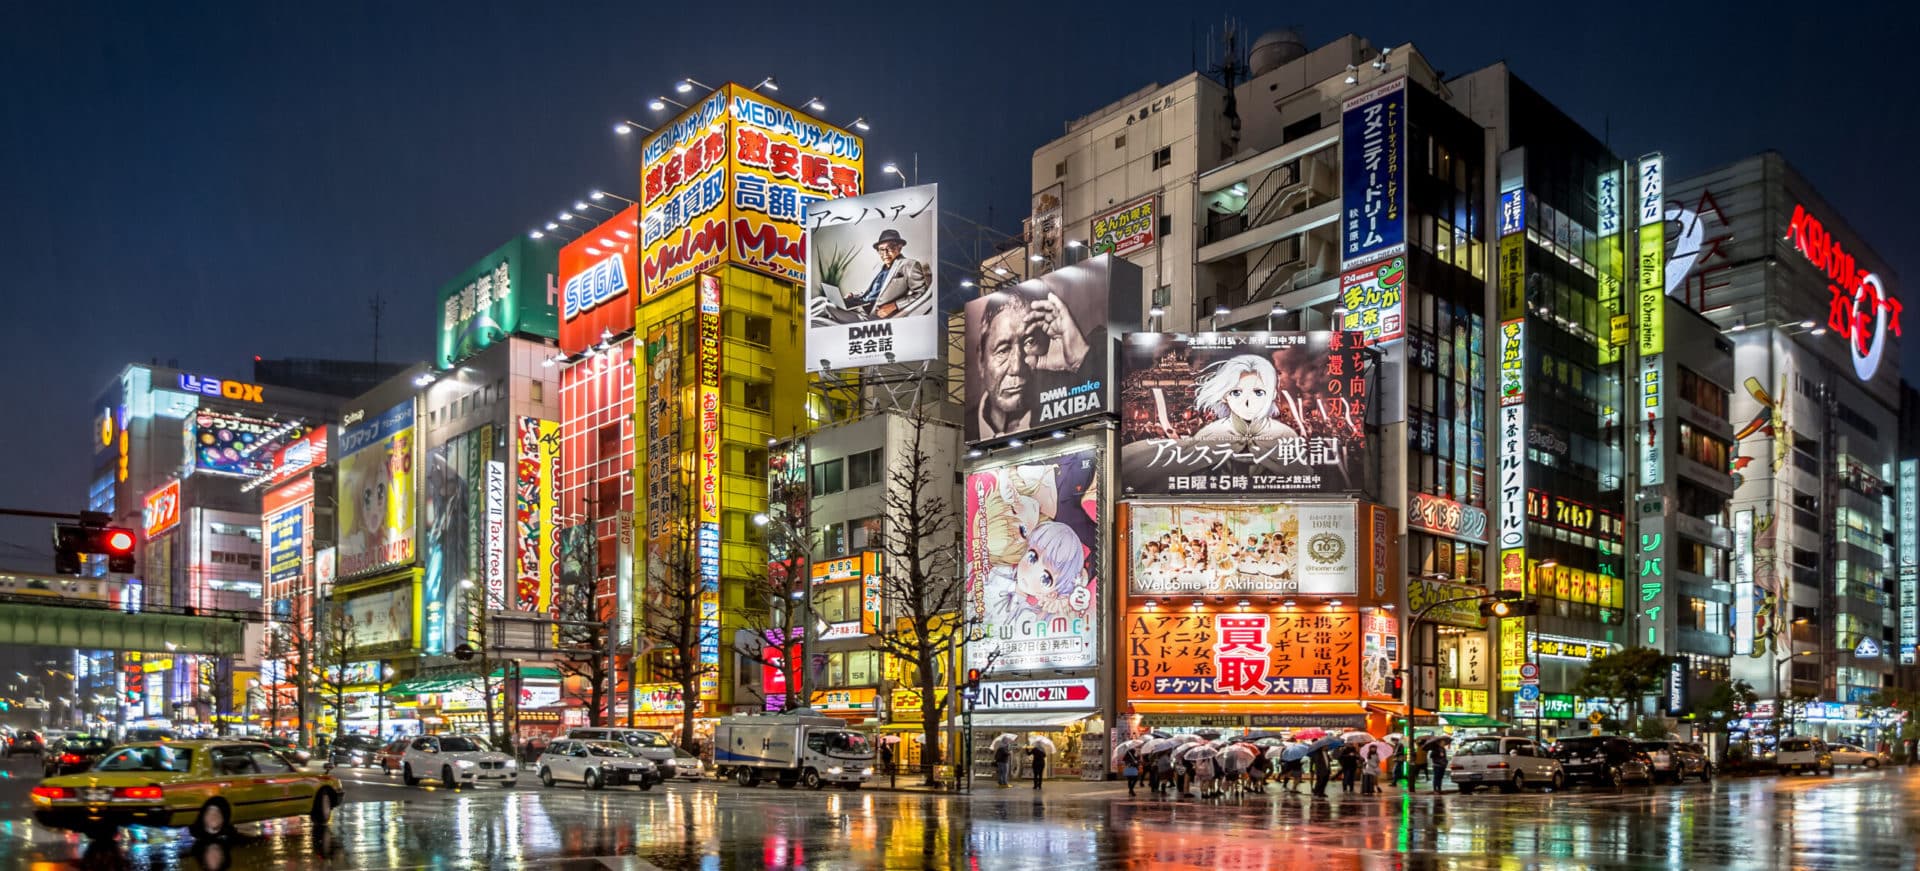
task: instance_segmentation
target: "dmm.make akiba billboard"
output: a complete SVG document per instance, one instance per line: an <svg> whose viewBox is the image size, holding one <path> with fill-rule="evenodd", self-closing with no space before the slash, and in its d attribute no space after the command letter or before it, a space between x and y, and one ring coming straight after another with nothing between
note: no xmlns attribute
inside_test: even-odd
<svg viewBox="0 0 1920 871"><path fill-rule="evenodd" d="M561 248L558 257L559 282L561 287L559 342L560 352L573 355L601 341L604 334L621 334L634 328L634 289L639 273L639 206L631 205Z"/></svg>
<svg viewBox="0 0 1920 871"><path fill-rule="evenodd" d="M739 84L727 84L688 109L647 141L642 162L641 233L642 297L648 299L726 261L799 284L807 279L802 220L809 205L825 200L858 196L864 188L864 143L860 137L785 106Z"/></svg>

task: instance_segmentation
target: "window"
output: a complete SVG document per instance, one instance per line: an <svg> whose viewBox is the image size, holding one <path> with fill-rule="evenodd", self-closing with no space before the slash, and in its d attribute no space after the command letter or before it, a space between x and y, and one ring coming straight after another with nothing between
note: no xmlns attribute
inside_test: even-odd
<svg viewBox="0 0 1920 871"><path fill-rule="evenodd" d="M850 521L848 525L850 552L857 552L877 548L881 545L884 526L884 517L876 515Z"/></svg>
<svg viewBox="0 0 1920 871"><path fill-rule="evenodd" d="M764 347L770 345L771 333L771 320L763 316L749 315L743 318L741 339L751 344Z"/></svg>
<svg viewBox="0 0 1920 871"><path fill-rule="evenodd" d="M220 775L242 775L255 773L255 760L247 747L218 747L209 751L213 770Z"/></svg>
<svg viewBox="0 0 1920 871"><path fill-rule="evenodd" d="M742 398L742 404L748 408L762 412L769 411L771 407L771 387L769 383L760 381L748 381L743 383L741 394Z"/></svg>
<svg viewBox="0 0 1920 871"><path fill-rule="evenodd" d="M877 651L857 651L846 654L846 676L848 685L856 686L877 684L879 675Z"/></svg>
<svg viewBox="0 0 1920 871"><path fill-rule="evenodd" d="M272 751L264 749L255 749L249 752L253 766L262 774L274 774L287 773L293 770L282 757Z"/></svg>
<svg viewBox="0 0 1920 871"><path fill-rule="evenodd" d="M1726 419L1728 411L1728 395L1726 391L1689 369L1680 367L1679 392L1681 398L1699 407L1718 419Z"/></svg>
<svg viewBox="0 0 1920 871"><path fill-rule="evenodd" d="M529 390L530 401L539 402L543 401L544 386L543 383L537 380L531 380Z"/></svg>
<svg viewBox="0 0 1920 871"><path fill-rule="evenodd" d="M856 489L880 482L883 463L881 450L875 449L852 455L847 458L847 489Z"/></svg>
<svg viewBox="0 0 1920 871"><path fill-rule="evenodd" d="M840 492L845 489L843 476L844 462L838 459L813 464L811 475L813 496L822 496Z"/></svg>
<svg viewBox="0 0 1920 871"><path fill-rule="evenodd" d="M603 479L597 483L593 516L597 519L607 519L614 516L621 503L620 478L616 476Z"/></svg>
<svg viewBox="0 0 1920 871"><path fill-rule="evenodd" d="M1063 178L1067 173L1067 162L1063 160L1056 163L1054 169L1055 178Z"/></svg>
<svg viewBox="0 0 1920 871"><path fill-rule="evenodd" d="M1127 140L1125 133L1120 135L1115 137L1113 141L1113 145L1116 150L1124 148Z"/></svg>
<svg viewBox="0 0 1920 871"><path fill-rule="evenodd" d="M602 461L616 458L619 453L621 440L620 423L610 423L599 428L596 432L596 459Z"/></svg>
<svg viewBox="0 0 1920 871"><path fill-rule="evenodd" d="M812 595L812 607L815 614L819 619L829 624L843 622L850 620L849 614L857 614L857 606L851 602L857 602L858 584L841 582L820 585L814 588Z"/></svg>
<svg viewBox="0 0 1920 871"><path fill-rule="evenodd" d="M819 550L816 554L816 558L826 559L839 557L845 553L846 537L846 526L842 523L830 523L819 526Z"/></svg>
<svg viewBox="0 0 1920 871"><path fill-rule="evenodd" d="M1154 152L1152 159L1152 169L1157 170L1164 168L1170 164L1171 160L1171 146L1164 146Z"/></svg>

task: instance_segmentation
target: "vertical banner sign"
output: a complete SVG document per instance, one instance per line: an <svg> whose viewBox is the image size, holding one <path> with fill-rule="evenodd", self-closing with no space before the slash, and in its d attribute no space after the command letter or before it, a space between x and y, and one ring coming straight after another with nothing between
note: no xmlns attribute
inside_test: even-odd
<svg viewBox="0 0 1920 871"><path fill-rule="evenodd" d="M1920 460L1904 459L1899 462L1897 485L1898 515L1899 604L1898 617L1899 664L1912 665L1916 660L1916 647L1920 642L1920 605L1916 601L1920 596L1920 527L1920 503Z"/></svg>
<svg viewBox="0 0 1920 871"><path fill-rule="evenodd" d="M1626 322L1623 288L1624 257L1622 227L1623 219L1622 174L1617 168L1599 174L1596 190L1598 226L1598 300L1607 320L1608 335L1598 346L1598 363L1608 365L1617 361L1625 338L1621 333Z"/></svg>
<svg viewBox="0 0 1920 871"><path fill-rule="evenodd" d="M558 446L558 424L534 417L521 417L516 420L515 445L515 514L517 541L515 559L514 608L530 612L545 612L552 597L555 543L553 515L555 511L553 464Z"/></svg>
<svg viewBox="0 0 1920 871"><path fill-rule="evenodd" d="M645 424L642 428L646 446L646 530L644 545L647 570L640 573L642 581L665 571L663 560L682 521L684 472L680 465L680 434L686 411L679 371L682 351L683 320L673 320L655 327L648 335L645 351L646 371ZM627 567L628 577L617 594L617 606L623 644L631 641L635 612L634 567ZM629 549L625 558L633 561L632 542L623 542Z"/></svg>
<svg viewBox="0 0 1920 871"><path fill-rule="evenodd" d="M698 393L700 434L697 546L701 595L700 660L707 670L701 677L701 699L708 700L718 698L720 541L719 523L720 427L719 414L721 366L720 350L721 332L720 302L721 284L717 274L699 275Z"/></svg>
<svg viewBox="0 0 1920 871"><path fill-rule="evenodd" d="M1502 160L1499 224L1499 405L1498 506L1499 590L1524 592L1526 564L1526 478L1525 347L1526 307L1525 233L1526 223L1523 177L1517 166L1509 177L1508 160ZM1504 618L1499 623L1500 681L1502 691L1517 691L1520 685L1519 667L1526 662L1525 618Z"/></svg>
<svg viewBox="0 0 1920 871"><path fill-rule="evenodd" d="M1636 313L1637 341L1640 358L1640 391L1646 429L1640 457L1640 486L1654 486L1664 483L1664 445L1659 421L1663 414L1663 394L1662 373L1664 342L1665 267L1663 168L1662 158L1658 153L1642 158L1639 165L1638 204L1639 234Z"/></svg>
<svg viewBox="0 0 1920 871"><path fill-rule="evenodd" d="M485 488L485 564L487 596L487 608L496 610L506 608L505 577L506 520L505 515L506 487L505 463L491 459L487 464Z"/></svg>
<svg viewBox="0 0 1920 871"><path fill-rule="evenodd" d="M1734 616L1733 653L1737 655L1752 655L1754 646L1754 620L1756 605L1756 591L1754 581L1754 510L1744 509L1735 513L1733 533L1733 594Z"/></svg>
<svg viewBox="0 0 1920 871"><path fill-rule="evenodd" d="M1342 271L1405 252L1405 200L1406 99L1405 78L1401 78L1344 101L1342 108L1342 234L1341 263Z"/></svg>
<svg viewBox="0 0 1920 871"><path fill-rule="evenodd" d="M634 563L635 521L634 512L622 510L616 513L616 530L617 542L615 574L616 644L626 646L632 642L634 625L634 586L633 567Z"/></svg>

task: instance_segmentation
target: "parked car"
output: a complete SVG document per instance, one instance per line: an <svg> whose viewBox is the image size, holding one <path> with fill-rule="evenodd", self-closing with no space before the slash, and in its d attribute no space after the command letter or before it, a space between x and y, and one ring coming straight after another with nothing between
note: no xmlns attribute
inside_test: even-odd
<svg viewBox="0 0 1920 871"><path fill-rule="evenodd" d="M706 777L705 765L702 760L681 748L675 747L675 753L670 772L670 776L680 779L699 781Z"/></svg>
<svg viewBox="0 0 1920 871"><path fill-rule="evenodd" d="M413 739L409 737L402 737L390 741L378 752L375 764L389 777L399 771L404 754Z"/></svg>
<svg viewBox="0 0 1920 871"><path fill-rule="evenodd" d="M169 728L147 726L129 728L125 734L125 741L129 743L158 742L176 740L178 736Z"/></svg>
<svg viewBox="0 0 1920 871"><path fill-rule="evenodd" d="M1829 751L1834 765L1856 766L1875 769L1892 763L1890 754L1869 750L1853 744L1837 743L1829 745Z"/></svg>
<svg viewBox="0 0 1920 871"><path fill-rule="evenodd" d="M1703 782L1709 782L1714 776L1713 765L1708 759L1704 748L1697 744L1664 740L1636 742L1636 748L1647 755L1651 769L1652 781L1657 782L1664 780L1679 783L1688 778L1697 778Z"/></svg>
<svg viewBox="0 0 1920 871"><path fill-rule="evenodd" d="M329 749L327 763L331 766L366 767L373 766L383 745L378 738L368 735L355 734L341 736L332 743Z"/></svg>
<svg viewBox="0 0 1920 871"><path fill-rule="evenodd" d="M200 839L227 835L235 823L306 815L317 829L326 825L343 794L342 782L326 773L301 771L293 762L263 743L215 740L131 744L113 750L89 771L47 779L30 791L35 818L42 825L108 838L123 825L188 827Z"/></svg>
<svg viewBox="0 0 1920 871"><path fill-rule="evenodd" d="M661 767L671 767L675 759L676 747L661 733L647 730L623 728L584 727L571 729L565 737L571 740L600 741L612 741L622 743L635 751L637 755L650 760ZM661 775L665 778L673 776L663 771Z"/></svg>
<svg viewBox="0 0 1920 871"><path fill-rule="evenodd" d="M311 761L312 755L308 750L300 747L290 738L282 736L266 736L259 740L277 751L287 755L297 763L303 765ZM173 740L169 737L161 739L152 740Z"/></svg>
<svg viewBox="0 0 1920 871"><path fill-rule="evenodd" d="M1567 782L1586 781L1605 786L1619 786L1631 783L1651 784L1652 780L1651 766L1647 756L1630 741L1619 736L1579 736L1560 740L1551 748L1550 755L1560 762Z"/></svg>
<svg viewBox="0 0 1920 871"><path fill-rule="evenodd" d="M44 777L54 777L90 769L102 757L114 748L114 743L103 737L78 735L59 742L44 757Z"/></svg>
<svg viewBox="0 0 1920 871"><path fill-rule="evenodd" d="M580 741L563 739L551 742L536 761L538 776L543 786L552 787L559 781L578 782L591 791L605 786L635 785L646 791L662 779L661 769L651 761L640 756L625 744L608 741Z"/></svg>
<svg viewBox="0 0 1920 871"><path fill-rule="evenodd" d="M1529 786L1558 789L1565 783L1560 763L1547 755L1537 743L1530 739L1514 737L1483 736L1465 739L1457 745L1448 767L1448 775L1463 794L1468 794L1483 786L1497 786L1504 792L1515 792Z"/></svg>
<svg viewBox="0 0 1920 871"><path fill-rule="evenodd" d="M423 779L432 778L451 788L482 783L512 785L517 781L518 763L508 754L493 751L483 738L466 735L417 736L409 744L401 759L402 779L409 786L418 785Z"/></svg>
<svg viewBox="0 0 1920 871"><path fill-rule="evenodd" d="M1835 761L1826 743L1820 739L1806 736L1792 736L1780 740L1776 748L1775 765L1780 774L1804 772L1833 774Z"/></svg>

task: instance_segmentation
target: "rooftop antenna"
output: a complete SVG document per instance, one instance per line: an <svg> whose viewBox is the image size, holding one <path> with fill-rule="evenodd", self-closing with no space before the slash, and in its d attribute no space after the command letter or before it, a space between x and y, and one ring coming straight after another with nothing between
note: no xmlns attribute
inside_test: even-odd
<svg viewBox="0 0 1920 871"><path fill-rule="evenodd" d="M369 298L369 309L372 319L372 362L378 365L380 358L381 322L384 310L384 302L381 296L377 293Z"/></svg>
<svg viewBox="0 0 1920 871"><path fill-rule="evenodd" d="M1231 142L1236 148L1239 142L1242 126L1242 122L1237 110L1235 91L1236 84L1245 77L1248 69L1247 62L1243 57L1247 48L1237 44L1240 29L1236 21L1230 18L1224 21L1222 27L1222 55L1219 63L1208 71L1217 77L1226 90L1224 114L1229 123Z"/></svg>

